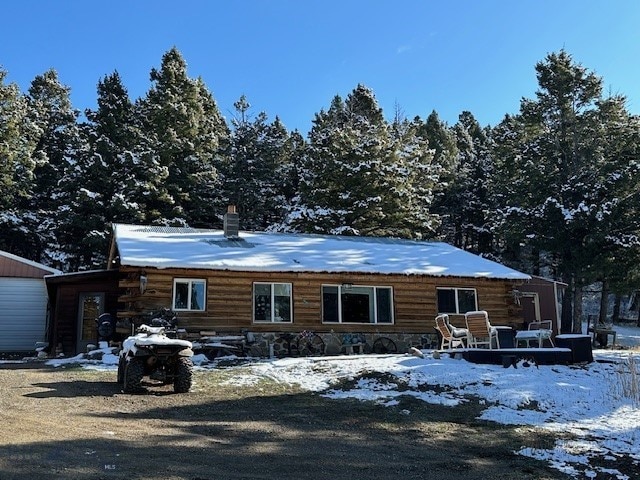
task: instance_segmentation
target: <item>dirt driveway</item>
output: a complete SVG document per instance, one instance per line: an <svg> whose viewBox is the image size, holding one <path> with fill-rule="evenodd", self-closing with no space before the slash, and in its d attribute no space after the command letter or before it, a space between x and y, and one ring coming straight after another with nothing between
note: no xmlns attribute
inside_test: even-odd
<svg viewBox="0 0 640 480"><path fill-rule="evenodd" d="M191 394L174 394L167 389L141 395L123 395L115 381L115 373L24 364L4 365L0 365L0 480L27 479L223 479L485 479L524 479L569 478L539 462L512 454L527 439L526 445L545 447L553 442L529 430L474 420L479 411L473 402L457 408L435 406L407 398L393 408L365 402L326 399L316 394L296 391L294 386L268 382L253 387L224 385L230 370L198 371Z"/></svg>

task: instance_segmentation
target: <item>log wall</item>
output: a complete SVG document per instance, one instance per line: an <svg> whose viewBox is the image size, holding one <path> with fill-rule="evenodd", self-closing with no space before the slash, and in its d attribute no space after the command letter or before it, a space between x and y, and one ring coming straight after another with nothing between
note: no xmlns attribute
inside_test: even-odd
<svg viewBox="0 0 640 480"><path fill-rule="evenodd" d="M298 332L307 328L319 333L332 331L370 333L409 333L432 332L436 313L436 287L476 288L478 309L487 310L492 325L505 325L520 328L523 322L520 309L514 302L512 290L522 283L506 280L475 278L437 277L418 275L344 274L326 273L264 272L248 272L172 269L144 269L129 267L120 267L121 278L119 283L122 293L118 301L125 305L125 310L118 313L120 317L134 317L155 310L172 307L173 278L205 279L207 284L206 310L202 312L177 312L181 327L189 331L212 330L220 332L238 331L245 328L257 332L280 331ZM394 324L355 324L321 323L321 285L337 285L348 283L359 286L389 286L393 288ZM253 282L291 283L293 300L293 323L253 323ZM453 324L463 326L465 318L461 315L450 315ZM143 273L147 278L146 290L141 294L139 277Z"/></svg>

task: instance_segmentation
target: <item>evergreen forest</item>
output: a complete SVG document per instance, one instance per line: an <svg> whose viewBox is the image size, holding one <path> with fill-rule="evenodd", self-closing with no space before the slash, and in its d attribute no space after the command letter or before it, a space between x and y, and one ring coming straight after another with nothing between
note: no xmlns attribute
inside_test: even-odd
<svg viewBox="0 0 640 480"><path fill-rule="evenodd" d="M361 83L346 95L327 99L327 106L316 113L309 133L288 130L277 116L253 112L246 96L239 96L230 119L224 118L210 90L201 79L188 77L186 60L175 47L164 54L159 67L150 71L150 86L144 98L131 99L117 71L97 80L97 109L80 112L70 102L70 88L61 83L54 69L34 77L27 92L6 81L8 73L0 68L0 249L69 272L105 267L112 222L221 229L223 214L230 203L238 207L241 229L440 240L531 274L541 275L566 282L569 293L562 326L571 329L571 318L580 318L582 289L599 282L604 293L623 295L640 288L640 189L639 184L640 118L628 111L625 95L605 93L603 79L577 62L564 50L549 54L532 68L538 83L534 98L522 98L518 112L508 112L497 126L481 126L470 111L461 112L454 126L442 121L434 110L423 117L406 118L399 107L385 116L372 90Z"/></svg>

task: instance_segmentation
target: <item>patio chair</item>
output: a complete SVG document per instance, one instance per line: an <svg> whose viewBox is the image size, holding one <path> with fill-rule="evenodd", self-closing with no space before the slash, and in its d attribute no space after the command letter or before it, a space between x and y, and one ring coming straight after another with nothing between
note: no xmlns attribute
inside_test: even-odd
<svg viewBox="0 0 640 480"><path fill-rule="evenodd" d="M491 326L488 317L488 313L485 311L470 311L465 314L466 325L469 332L469 346L476 348L482 345L486 345L490 349L494 348L492 340L495 340L496 348L500 348L498 333L497 329Z"/></svg>
<svg viewBox="0 0 640 480"><path fill-rule="evenodd" d="M459 328L450 325L448 315L444 314L441 314L435 317L436 327L442 338L440 349L450 348L465 347L468 339L468 330Z"/></svg>
<svg viewBox="0 0 640 480"><path fill-rule="evenodd" d="M539 349L543 346L544 340L548 340L552 347L555 347L552 337L553 332L552 329L552 320L544 320L546 321L534 322L529 323L527 330L520 331L516 332L515 342L516 340L516 348L520 342L525 342L528 349L532 340L537 342Z"/></svg>

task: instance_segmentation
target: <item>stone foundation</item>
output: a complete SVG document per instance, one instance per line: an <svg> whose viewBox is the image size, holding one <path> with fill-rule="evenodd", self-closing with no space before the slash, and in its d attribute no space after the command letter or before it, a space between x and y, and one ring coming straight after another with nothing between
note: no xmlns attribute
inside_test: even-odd
<svg viewBox="0 0 640 480"><path fill-rule="evenodd" d="M397 353L401 354L408 353L411 347L426 349L438 348L439 340L436 333L411 334L401 333L333 333L317 333L324 344L323 349L325 355L337 355L349 353ZM298 333L268 332L270 333L253 333L255 341L252 345L252 351L257 356L267 357L272 355L276 357L296 356L308 354L307 349L299 346L302 344Z"/></svg>

